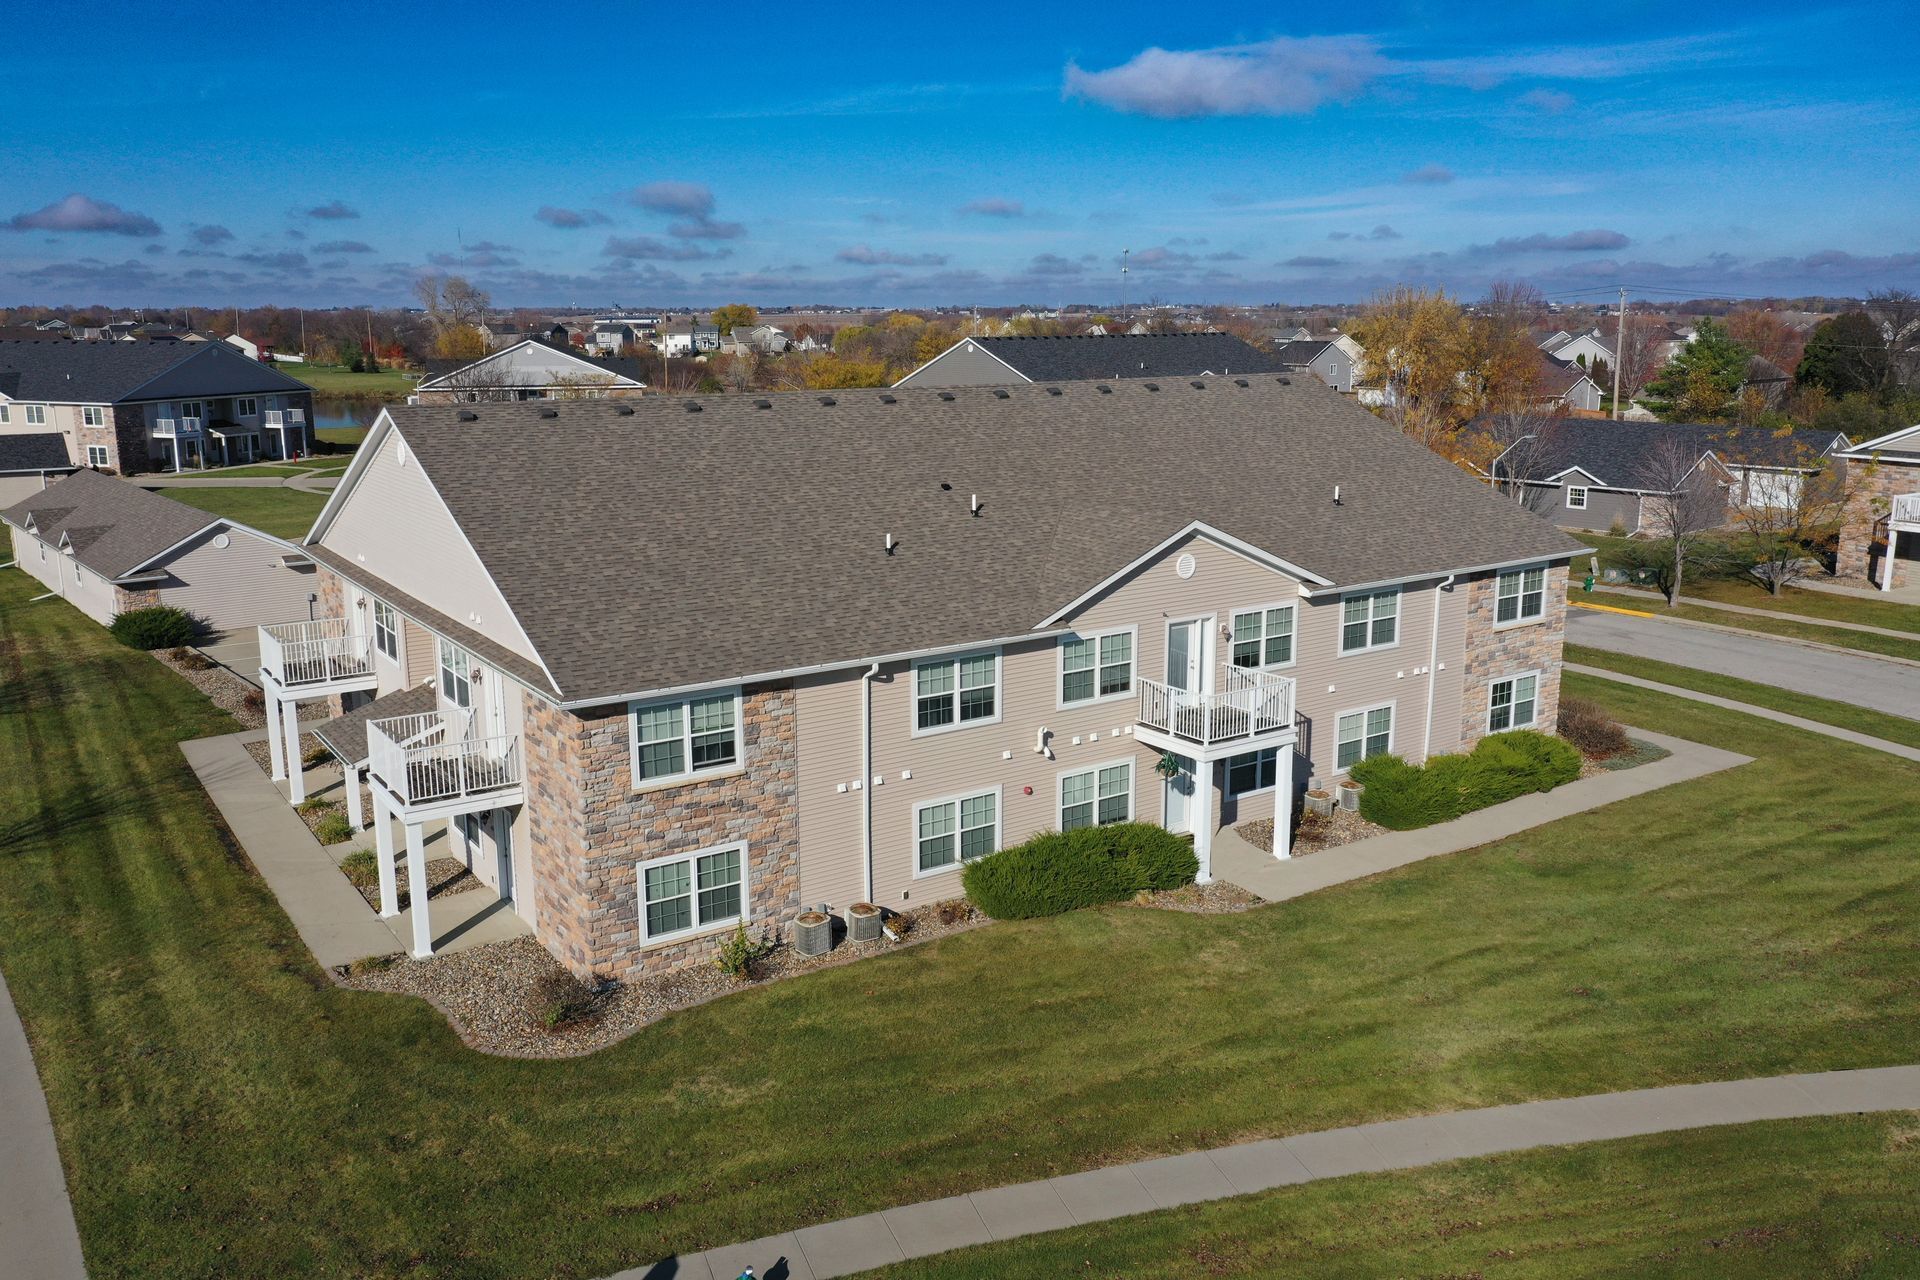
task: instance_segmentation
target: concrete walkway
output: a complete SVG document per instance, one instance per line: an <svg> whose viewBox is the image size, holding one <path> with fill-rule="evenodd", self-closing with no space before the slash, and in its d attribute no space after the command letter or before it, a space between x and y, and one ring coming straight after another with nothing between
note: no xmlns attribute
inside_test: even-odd
<svg viewBox="0 0 1920 1280"><path fill-rule="evenodd" d="M1896 639L1920 642L1920 632L1890 628L1831 619L1780 609L1768 609L1681 596L1680 603L1724 612L1761 618L1782 619L1841 630L1873 634ZM1601 585L1596 590L1637 602L1658 617L1665 601L1659 596L1620 587Z"/></svg>
<svg viewBox="0 0 1920 1280"><path fill-rule="evenodd" d="M623 1271L613 1280L734 1280L749 1264L763 1280L821 1280L961 1248L1349 1174L1403 1169L1538 1147L1601 1141L1712 1126L1792 1118L1920 1109L1920 1066L1898 1066L1678 1086L1544 1101L1388 1121L1170 1156L904 1206Z"/></svg>
<svg viewBox="0 0 1920 1280"><path fill-rule="evenodd" d="M1228 828L1216 834L1212 852L1213 874L1268 901L1285 900L1431 858L1491 843L1549 822L1751 762L1750 757L1658 733L1629 728L1629 735L1665 748L1672 754L1663 760L1570 782L1549 792L1524 796L1419 830L1388 833L1310 855L1280 861Z"/></svg>
<svg viewBox="0 0 1920 1280"><path fill-rule="evenodd" d="M1920 763L1920 749L1765 707L1587 665L1566 663L1564 670L1601 678L1747 714L1814 733L1863 746Z"/></svg>
<svg viewBox="0 0 1920 1280"><path fill-rule="evenodd" d="M1829 593L1887 602L1920 606L1920 583L1899 587L1889 592L1870 587L1815 578L1796 583L1795 586Z"/></svg>
<svg viewBox="0 0 1920 1280"><path fill-rule="evenodd" d="M6 1274L43 1280L84 1280L86 1273L79 1239L47 1105L27 1039L4 979L0 976L0 1134L5 1134L0 1161L0 1251Z"/></svg>

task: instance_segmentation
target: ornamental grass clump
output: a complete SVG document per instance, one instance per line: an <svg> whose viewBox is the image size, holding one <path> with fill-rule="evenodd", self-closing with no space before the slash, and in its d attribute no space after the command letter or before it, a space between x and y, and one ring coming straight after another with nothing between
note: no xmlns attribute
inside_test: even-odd
<svg viewBox="0 0 1920 1280"><path fill-rule="evenodd" d="M1191 881L1198 871L1197 859L1187 842L1160 827L1146 823L1119 823L1064 832L1046 831L1019 845L1006 848L966 865L962 881L969 900L989 917L1005 920L1049 916L1097 904L1125 900L1142 891L1174 888Z"/></svg>
<svg viewBox="0 0 1920 1280"><path fill-rule="evenodd" d="M1581 754L1561 739L1526 729L1483 737L1471 753L1434 756L1423 766L1415 766L1392 754L1378 755L1354 764L1349 777L1364 785L1359 810L1365 819L1392 830L1417 829L1527 794L1549 791L1580 776Z"/></svg>

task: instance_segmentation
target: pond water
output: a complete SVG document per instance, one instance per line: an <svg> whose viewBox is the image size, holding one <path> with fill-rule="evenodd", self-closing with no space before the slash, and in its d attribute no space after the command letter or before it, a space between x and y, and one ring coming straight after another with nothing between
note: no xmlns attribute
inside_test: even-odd
<svg viewBox="0 0 1920 1280"><path fill-rule="evenodd" d="M345 429L370 427L377 417L382 406L378 404L316 395L313 400L313 416L315 429Z"/></svg>

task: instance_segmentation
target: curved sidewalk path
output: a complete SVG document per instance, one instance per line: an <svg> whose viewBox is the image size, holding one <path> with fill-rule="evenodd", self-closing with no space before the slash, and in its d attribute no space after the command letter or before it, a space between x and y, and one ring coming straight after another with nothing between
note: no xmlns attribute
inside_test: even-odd
<svg viewBox="0 0 1920 1280"><path fill-rule="evenodd" d="M1410 1118L1246 1143L1116 1166L896 1208L623 1271L613 1280L735 1280L749 1264L762 1280L822 1280L951 1250L1178 1206L1357 1173L1388 1171L1539 1147L1610 1140L1703 1127L1793 1118L1920 1109L1920 1065L1747 1079L1593 1095Z"/></svg>

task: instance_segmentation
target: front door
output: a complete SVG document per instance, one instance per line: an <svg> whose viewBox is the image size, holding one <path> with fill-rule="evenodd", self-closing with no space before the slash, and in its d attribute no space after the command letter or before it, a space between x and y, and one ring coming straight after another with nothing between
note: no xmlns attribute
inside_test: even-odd
<svg viewBox="0 0 1920 1280"><path fill-rule="evenodd" d="M1175 755L1175 759L1181 766L1181 772L1164 780L1163 823L1167 830L1178 834L1192 833L1196 779L1195 761L1187 757Z"/></svg>
<svg viewBox="0 0 1920 1280"><path fill-rule="evenodd" d="M1196 693L1201 689L1203 634L1201 621L1197 619L1170 622L1168 629L1166 683L1173 689Z"/></svg>
<svg viewBox="0 0 1920 1280"><path fill-rule="evenodd" d="M490 811L491 826L497 870L496 892L503 901L512 902L514 898L514 884L510 813L508 809L501 808Z"/></svg>

